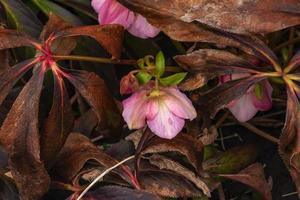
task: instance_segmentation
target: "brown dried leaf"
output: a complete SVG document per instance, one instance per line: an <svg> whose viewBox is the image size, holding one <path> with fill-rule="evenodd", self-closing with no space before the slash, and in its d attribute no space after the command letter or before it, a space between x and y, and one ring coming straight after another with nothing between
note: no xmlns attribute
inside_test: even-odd
<svg viewBox="0 0 300 200"><path fill-rule="evenodd" d="M175 198L184 197L202 197L203 193L192 183L186 179L185 178L185 177L175 173L169 171L157 170L150 170L152 171L147 170L143 171L143 170L139 172L139 177L140 183L145 190L151 193L166 197L171 197Z"/></svg>
<svg viewBox="0 0 300 200"><path fill-rule="evenodd" d="M155 154L156 155L153 155L148 158L151 164L152 164L158 167L163 170L163 169L172 171L178 174L183 176L187 179L193 183L200 189L201 189L204 194L209 197L211 196L209 187L206 184L203 180L193 172L186 168L180 164L164 156L159 155Z"/></svg>
<svg viewBox="0 0 300 200"><path fill-rule="evenodd" d="M162 200L160 197L154 194L149 193L145 191L139 190L135 190L123 187L113 186L106 186L97 189L94 191L87 193L84 198L81 199L86 200Z"/></svg>
<svg viewBox="0 0 300 200"><path fill-rule="evenodd" d="M22 76L26 72L30 69L29 66L34 63L34 59L30 59L19 63L12 67L8 69L4 72L0 74L0 104L2 104L2 103L13 87L16 83Z"/></svg>
<svg viewBox="0 0 300 200"><path fill-rule="evenodd" d="M197 173L201 173L202 169L202 167L203 145L201 141L193 137L186 134L178 134L176 137L171 140L159 138L160 137L155 136L149 141L147 142L146 147L145 145L142 152L143 154L152 153L173 152L177 152L187 157L187 158L191 163L197 171ZM142 135L141 131L136 131L127 137L126 140L128 140L132 141L135 145L136 148L142 136Z"/></svg>
<svg viewBox="0 0 300 200"><path fill-rule="evenodd" d="M213 78L213 76L210 76L206 74L200 73L196 73L194 74L193 74L188 78L179 84L178 87L183 91L190 91L198 89L206 84L209 80Z"/></svg>
<svg viewBox="0 0 300 200"><path fill-rule="evenodd" d="M200 72L208 74L219 75L229 74L236 73L248 73L252 70L248 68L253 68L253 65L246 60L240 57L228 52L220 50L210 49L201 49L186 55L179 55L174 57L175 61L183 68L188 71L195 72Z"/></svg>
<svg viewBox="0 0 300 200"><path fill-rule="evenodd" d="M256 163L252 165L241 171L237 174L222 174L219 176L226 178L240 182L247 185L251 187L257 191L261 194L262 194L265 200L272 200L271 189L270 185L268 183L265 178L263 166L258 163Z"/></svg>
<svg viewBox="0 0 300 200"><path fill-rule="evenodd" d="M61 77L54 76L54 84L53 103L49 115L44 124L44 126L41 132L40 138L41 148L41 156L47 167L49 167L55 162L55 158L64 144L68 136L72 129L73 123L73 118L71 105L69 99L68 94L63 81Z"/></svg>
<svg viewBox="0 0 300 200"><path fill-rule="evenodd" d="M51 175L64 182L73 182L71 181L77 182L74 179L86 163L87 161L92 160L96 161L104 167L108 168L118 163L118 161L108 155L95 146L88 138L81 134L77 133L71 133L68 138L64 146L58 156L57 161L54 166L51 170Z"/></svg>
<svg viewBox="0 0 300 200"><path fill-rule="evenodd" d="M27 46L32 47L33 45L33 43L37 43L38 42L34 39L30 37L15 30L5 29L0 29L0 42L1 40L0 46L0 50L6 49L19 47L23 46Z"/></svg>
<svg viewBox="0 0 300 200"><path fill-rule="evenodd" d="M299 196L300 194L300 125L300 104L293 90L294 89L288 89L287 93L288 93L287 107L285 125L283 129L281 137L280 136L279 151L283 160L289 171L296 186Z"/></svg>
<svg viewBox="0 0 300 200"><path fill-rule="evenodd" d="M122 126L122 118L119 110L114 100L106 86L104 81L98 76L94 73L91 73L83 71L74 71L73 69L72 74L69 78L70 81L89 104L97 116L100 128L109 130L114 135L119 135L120 130Z"/></svg>
<svg viewBox="0 0 300 200"><path fill-rule="evenodd" d="M6 118L0 130L1 144L5 147L7 152L9 152L9 165L15 181L18 187L21 198L31 200L40 199L43 194L47 191L50 183L50 179L46 170L40 158L39 129L38 123L39 105L39 101L42 88L45 69L39 66L37 68L29 82L25 86L16 100Z"/></svg>
<svg viewBox="0 0 300 200"><path fill-rule="evenodd" d="M220 29L232 32L245 34L254 33L266 33L275 31L299 24L300 3L296 0L283 1L281 0L261 0L239 1L232 1L224 0L214 1L192 0L165 0L161 1L149 0L117 0L134 11L146 16L151 21L153 15L160 16L162 21L167 17L171 17L188 23L195 22L199 22Z"/></svg>
<svg viewBox="0 0 300 200"><path fill-rule="evenodd" d="M93 38L94 39L115 58L119 58L121 53L122 47L123 38L124 30L122 26L118 25L105 25L101 26L99 25L96 25L92 26L83 26L66 29L58 33L57 34L56 36L60 37L81 36L88 36Z"/></svg>

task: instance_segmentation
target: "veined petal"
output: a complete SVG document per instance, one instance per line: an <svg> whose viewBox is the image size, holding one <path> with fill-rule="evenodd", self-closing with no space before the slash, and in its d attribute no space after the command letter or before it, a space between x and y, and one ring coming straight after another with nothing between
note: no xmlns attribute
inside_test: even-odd
<svg viewBox="0 0 300 200"><path fill-rule="evenodd" d="M106 1L111 1L109 0L92 0L91 4L94 10L98 13L101 8Z"/></svg>
<svg viewBox="0 0 300 200"><path fill-rule="evenodd" d="M101 6L98 5L99 10L97 10L99 23L100 24L104 25L105 24L118 24L122 25L125 29L129 28L131 26L135 19L135 14L119 3L115 0L105 0L103 3L103 0ZM94 8L97 7L96 5Z"/></svg>
<svg viewBox="0 0 300 200"><path fill-rule="evenodd" d="M182 118L187 119L193 120L197 115L197 113L192 103L188 97L183 93L178 90L177 88L169 87L170 88L166 88L162 89L166 92L166 95L164 97L165 104L171 112L177 116Z"/></svg>
<svg viewBox="0 0 300 200"><path fill-rule="evenodd" d="M258 98L254 91L250 94L252 94L252 100L254 105L257 109L261 111L265 111L271 109L272 105L272 93L273 89L269 82L267 80L263 80L263 81L259 83L262 87L262 96Z"/></svg>
<svg viewBox="0 0 300 200"><path fill-rule="evenodd" d="M130 27L127 29L131 34L140 38L151 38L156 36L159 34L160 30L150 24L149 23L143 16L138 14L139 15L136 15L135 19Z"/></svg>
<svg viewBox="0 0 300 200"><path fill-rule="evenodd" d="M252 98L252 94L249 94L247 93L233 103L231 103L226 107L230 110L237 120L241 122L245 122L251 119L256 114L258 110L257 109L253 104Z"/></svg>
<svg viewBox="0 0 300 200"><path fill-rule="evenodd" d="M133 94L122 102L123 106L123 111L122 115L125 121L128 125L129 129L138 129L144 127L146 118L147 106L146 91L140 91Z"/></svg>
<svg viewBox="0 0 300 200"><path fill-rule="evenodd" d="M147 120L147 123L152 132L154 133L161 138L170 139L174 138L182 129L184 126L184 119L181 118L173 114L164 103L165 102L160 102L158 103L159 109L158 107L158 112L154 118L149 120Z"/></svg>

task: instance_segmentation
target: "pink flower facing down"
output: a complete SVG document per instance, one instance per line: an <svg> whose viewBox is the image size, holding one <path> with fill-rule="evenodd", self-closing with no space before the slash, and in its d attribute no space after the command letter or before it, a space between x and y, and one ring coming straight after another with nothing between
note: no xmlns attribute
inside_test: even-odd
<svg viewBox="0 0 300 200"><path fill-rule="evenodd" d="M261 90L259 95L256 94L255 89L256 85L252 86L248 89L247 93L242 96L238 99L231 102L227 105L227 107L236 118L237 120L241 122L245 122L251 119L259 111L266 111L272 108L272 93L273 89L268 80L264 80L259 83L257 83L261 89L259 90ZM245 73L241 74L226 75L221 77L221 83L242 78L249 76L249 74Z"/></svg>
<svg viewBox="0 0 300 200"><path fill-rule="evenodd" d="M129 10L125 7L115 0L92 0L92 5L94 9L98 14L98 18L99 24L105 25L106 24L120 24L126 29L133 35L142 38L148 38L155 37L161 31L155 27L148 23L146 19L141 15L133 12Z"/></svg>
<svg viewBox="0 0 300 200"><path fill-rule="evenodd" d="M136 129L143 128L147 124L153 133L162 138L171 139L175 137L183 128L185 123L185 119L191 120L195 118L197 114L195 109L190 101L185 94L181 93L177 88L171 87L156 89L148 85L147 88L145 87L134 93L127 99L122 102L124 108L123 112L123 116L128 125L129 129Z"/></svg>

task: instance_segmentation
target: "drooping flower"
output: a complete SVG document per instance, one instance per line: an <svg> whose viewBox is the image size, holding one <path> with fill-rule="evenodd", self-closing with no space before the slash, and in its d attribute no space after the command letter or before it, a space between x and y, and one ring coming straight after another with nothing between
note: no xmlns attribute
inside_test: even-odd
<svg viewBox="0 0 300 200"><path fill-rule="evenodd" d="M151 38L156 36L161 31L155 27L148 23L148 21L142 15L134 13L125 7L115 0L92 0L92 5L94 9L98 14L98 18L99 24L103 25L106 24L120 24L126 29L133 35L142 38Z"/></svg>
<svg viewBox="0 0 300 200"><path fill-rule="evenodd" d="M183 128L185 123L185 119L193 120L197 115L196 111L191 102L186 95L182 93L175 87L168 87L156 89L151 85L154 85L150 83L131 95L131 96L122 102L124 109L122 114L124 119L128 125L129 129L138 129L143 127L147 124L153 133L162 138L171 139L175 137Z"/></svg>
<svg viewBox="0 0 300 200"><path fill-rule="evenodd" d="M252 86L248 89L247 93L242 96L238 99L231 102L227 105L227 107L236 118L237 120L241 122L245 122L251 119L259 111L266 111L272 108L272 93L273 89L268 80L264 80ZM245 73L241 74L235 74L222 76L220 80L222 84L223 83L232 80L234 80L242 78L249 76L249 74Z"/></svg>

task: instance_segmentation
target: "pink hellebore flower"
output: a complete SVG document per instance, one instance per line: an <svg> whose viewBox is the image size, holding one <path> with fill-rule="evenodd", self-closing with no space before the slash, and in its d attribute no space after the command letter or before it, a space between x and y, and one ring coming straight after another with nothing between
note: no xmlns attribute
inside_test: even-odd
<svg viewBox="0 0 300 200"><path fill-rule="evenodd" d="M195 109L190 101L185 94L181 93L178 89L174 87L170 87L155 89L148 84L147 86L134 93L127 99L122 102L124 108L123 112L123 116L128 125L129 129L138 129L144 127L146 123L153 133L162 138L171 139L175 137L183 128L185 123L185 119L191 120L195 118L197 114Z"/></svg>
<svg viewBox="0 0 300 200"><path fill-rule="evenodd" d="M115 0L92 0L92 5L95 11L99 14L98 17L99 24L119 24L121 25L131 33L131 34L140 38L146 38L155 37L160 32L159 29L158 29L147 22L146 18L139 14L137 14L129 10L125 7Z"/></svg>
<svg viewBox="0 0 300 200"><path fill-rule="evenodd" d="M273 89L268 80L263 80L255 85L250 87L247 92L247 93L242 96L238 99L231 102L227 105L227 107L236 118L237 120L241 122L245 122L251 119L259 111L266 111L272 108L272 93ZM238 74L226 75L221 77L221 82L223 83L232 80L234 80L242 78L249 76L249 74L245 73L241 73L243 74ZM259 86L261 89L260 95L256 94L255 89L256 86ZM261 85L256 85L259 84Z"/></svg>

